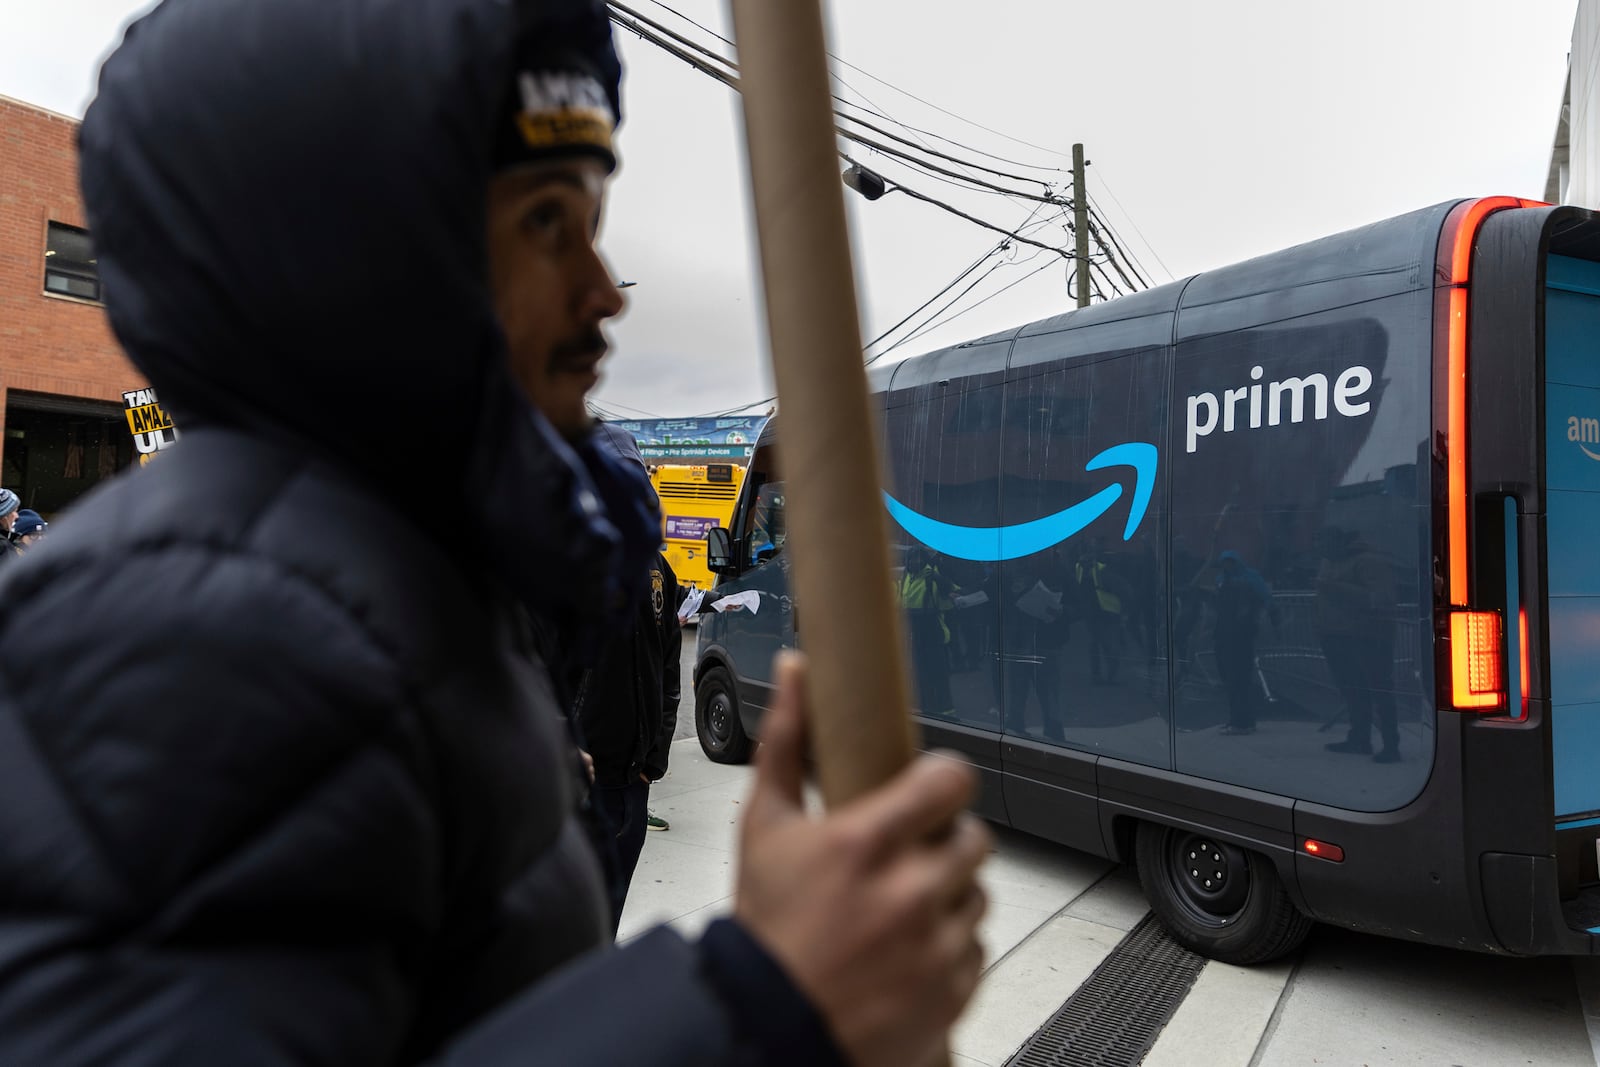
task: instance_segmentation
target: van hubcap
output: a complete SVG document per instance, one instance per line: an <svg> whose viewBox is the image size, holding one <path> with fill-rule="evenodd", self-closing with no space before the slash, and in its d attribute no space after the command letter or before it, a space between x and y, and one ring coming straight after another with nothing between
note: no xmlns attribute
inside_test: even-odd
<svg viewBox="0 0 1600 1067"><path fill-rule="evenodd" d="M708 705L707 724L710 735L719 748L724 747L731 738L731 703L725 694L719 693L712 697Z"/></svg>
<svg viewBox="0 0 1600 1067"><path fill-rule="evenodd" d="M1169 835L1169 876L1180 900L1196 920L1211 926L1224 925L1236 918L1248 899L1249 881L1247 860L1243 852L1208 835L1175 832Z"/></svg>

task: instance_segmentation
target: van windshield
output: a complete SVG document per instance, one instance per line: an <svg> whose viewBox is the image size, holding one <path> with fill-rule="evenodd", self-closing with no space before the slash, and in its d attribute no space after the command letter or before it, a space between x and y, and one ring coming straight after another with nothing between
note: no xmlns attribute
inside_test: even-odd
<svg viewBox="0 0 1600 1067"><path fill-rule="evenodd" d="M745 532L744 542L747 547L746 568L759 566L776 557L782 550L786 537L786 527L784 519L784 487L782 482L767 482L760 487L753 505L747 513L748 526Z"/></svg>

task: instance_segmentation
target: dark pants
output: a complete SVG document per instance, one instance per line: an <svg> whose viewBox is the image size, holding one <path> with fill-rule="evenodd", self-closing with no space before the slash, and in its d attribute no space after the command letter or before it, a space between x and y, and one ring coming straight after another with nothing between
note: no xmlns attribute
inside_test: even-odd
<svg viewBox="0 0 1600 1067"><path fill-rule="evenodd" d="M1060 658L1058 654L1034 655L1023 655L1007 660L1004 666L1005 689L1004 694L1006 729L1018 733L1025 733L1027 699L1030 690L1037 694L1042 734L1046 739L1065 740L1066 736L1059 701L1059 686Z"/></svg>
<svg viewBox="0 0 1600 1067"><path fill-rule="evenodd" d="M1095 606L1090 609L1086 622L1089 639L1089 658L1092 682L1116 683L1118 677L1123 644L1122 616Z"/></svg>
<svg viewBox="0 0 1600 1067"><path fill-rule="evenodd" d="M916 690L917 707L926 715L946 714L953 711L945 633L938 613L930 610L908 612Z"/></svg>
<svg viewBox="0 0 1600 1067"><path fill-rule="evenodd" d="M1256 674L1255 652L1256 646L1256 630L1254 625L1242 625L1228 630L1219 625L1215 638L1215 649L1217 672L1226 692L1229 706L1229 726L1244 729L1255 727L1257 708L1261 693Z"/></svg>
<svg viewBox="0 0 1600 1067"><path fill-rule="evenodd" d="M595 785L592 791L594 801L610 829L616 857L616 870L608 889L613 911L613 934L617 930L630 883L646 838L649 784L637 781L630 784L613 786Z"/></svg>
<svg viewBox="0 0 1600 1067"><path fill-rule="evenodd" d="M1350 726L1348 742L1363 749L1370 747L1372 728L1375 718L1384 752L1395 752L1398 746L1397 716L1392 688L1393 658L1393 636L1376 627L1371 634L1324 634L1322 640L1330 673L1349 710Z"/></svg>

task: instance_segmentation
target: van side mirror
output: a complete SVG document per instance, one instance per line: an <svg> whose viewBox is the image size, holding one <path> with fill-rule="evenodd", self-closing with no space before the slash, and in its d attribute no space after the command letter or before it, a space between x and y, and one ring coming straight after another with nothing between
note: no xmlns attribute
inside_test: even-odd
<svg viewBox="0 0 1600 1067"><path fill-rule="evenodd" d="M714 526L708 529L706 537L707 546L706 565L710 572L721 575L730 575L736 573L736 567L729 530L719 526Z"/></svg>

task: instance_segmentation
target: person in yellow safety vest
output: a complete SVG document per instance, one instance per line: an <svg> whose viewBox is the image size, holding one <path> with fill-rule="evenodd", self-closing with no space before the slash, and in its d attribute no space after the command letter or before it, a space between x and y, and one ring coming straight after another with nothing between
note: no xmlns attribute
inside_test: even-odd
<svg viewBox="0 0 1600 1067"><path fill-rule="evenodd" d="M950 598L960 590L940 574L934 554L918 545L908 552L905 569L898 583L898 596L908 621L918 706L925 714L954 715L950 686L947 645L950 639L950 632L943 615L951 604Z"/></svg>

